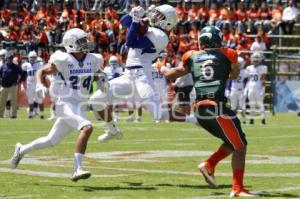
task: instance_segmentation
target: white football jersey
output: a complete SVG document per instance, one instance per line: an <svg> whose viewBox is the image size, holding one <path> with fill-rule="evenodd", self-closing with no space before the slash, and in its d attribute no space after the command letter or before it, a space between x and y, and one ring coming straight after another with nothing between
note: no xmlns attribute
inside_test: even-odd
<svg viewBox="0 0 300 199"><path fill-rule="evenodd" d="M267 73L267 66L263 65L260 65L255 67L254 65L251 65L247 67L247 72L249 77L248 84L248 91L251 92L260 92L263 86L262 87L262 83L261 79L262 75Z"/></svg>
<svg viewBox="0 0 300 199"><path fill-rule="evenodd" d="M164 50L168 43L168 36L161 30L157 28L151 27L149 27L148 32L143 36L145 36L153 43L154 47L152 48L145 49L135 48L129 48L129 49L126 62L126 67L135 66L143 66L146 74L151 76L151 67L152 63L158 56L161 51Z"/></svg>
<svg viewBox="0 0 300 199"><path fill-rule="evenodd" d="M164 66L159 67L157 67L157 63L153 63L152 66L152 77L154 81L155 86L156 85L160 85L165 86L167 82L166 83L166 79L160 70L161 67L162 67ZM169 63L167 63L166 66L168 68L170 68L171 67Z"/></svg>
<svg viewBox="0 0 300 199"><path fill-rule="evenodd" d="M245 80L248 76L248 71L245 69L241 69L240 72L239 77L238 75L237 79L233 80L232 79L231 92L236 92L243 91L245 86Z"/></svg>
<svg viewBox="0 0 300 199"><path fill-rule="evenodd" d="M27 84L35 84L36 82L35 74L37 70L38 70L43 66L43 62L39 61L32 64L30 62L26 62L22 64L22 70L26 71L27 73Z"/></svg>
<svg viewBox="0 0 300 199"><path fill-rule="evenodd" d="M121 75L123 71L122 67L118 66L120 67L116 67L108 66L104 68L104 73L106 73L109 80L113 79L120 76Z"/></svg>
<svg viewBox="0 0 300 199"><path fill-rule="evenodd" d="M88 53L82 62L80 62L71 54L60 51L56 51L50 58L49 63L55 65L59 73L58 74L64 83L63 89L61 92L61 96L59 96L59 99L66 100L71 99L77 101L84 101L89 98L91 87L94 77L95 73L101 70L100 67L102 66L103 62L102 56L98 54Z"/></svg>

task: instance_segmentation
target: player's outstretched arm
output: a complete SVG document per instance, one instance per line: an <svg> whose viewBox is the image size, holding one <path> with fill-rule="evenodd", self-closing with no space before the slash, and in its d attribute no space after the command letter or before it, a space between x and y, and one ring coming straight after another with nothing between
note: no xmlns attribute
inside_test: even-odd
<svg viewBox="0 0 300 199"><path fill-rule="evenodd" d="M45 65L40 69L36 72L36 78L37 84L45 84L44 80L48 74L49 75L53 74L57 72L58 72L58 71L55 65L53 64L47 64Z"/></svg>
<svg viewBox="0 0 300 199"><path fill-rule="evenodd" d="M162 66L161 71L166 78L170 80L174 80L179 77L183 76L189 73L190 72L189 67L185 66L184 64L180 63L178 67L172 68L163 67Z"/></svg>

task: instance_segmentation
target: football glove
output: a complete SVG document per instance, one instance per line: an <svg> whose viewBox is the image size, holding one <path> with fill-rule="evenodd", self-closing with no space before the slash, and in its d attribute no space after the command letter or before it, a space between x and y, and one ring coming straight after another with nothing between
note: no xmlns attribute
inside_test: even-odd
<svg viewBox="0 0 300 199"><path fill-rule="evenodd" d="M36 92L38 97L42 99L44 99L46 95L47 89L43 84L39 83L36 85Z"/></svg>
<svg viewBox="0 0 300 199"><path fill-rule="evenodd" d="M102 72L103 73L100 73L98 74L97 87L99 89L103 92L107 92L109 89L109 82L108 78L106 74Z"/></svg>
<svg viewBox="0 0 300 199"><path fill-rule="evenodd" d="M132 17L132 21L136 23L139 23L145 15L145 10L140 6L139 6L132 8L132 9L129 15Z"/></svg>

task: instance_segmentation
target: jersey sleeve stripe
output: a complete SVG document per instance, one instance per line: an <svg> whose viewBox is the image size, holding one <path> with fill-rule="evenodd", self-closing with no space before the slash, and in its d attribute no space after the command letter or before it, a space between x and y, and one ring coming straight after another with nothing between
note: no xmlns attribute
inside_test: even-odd
<svg viewBox="0 0 300 199"><path fill-rule="evenodd" d="M238 56L236 51L232 49L226 48L222 48L220 49L222 53L226 56L231 63L237 63L238 59Z"/></svg>

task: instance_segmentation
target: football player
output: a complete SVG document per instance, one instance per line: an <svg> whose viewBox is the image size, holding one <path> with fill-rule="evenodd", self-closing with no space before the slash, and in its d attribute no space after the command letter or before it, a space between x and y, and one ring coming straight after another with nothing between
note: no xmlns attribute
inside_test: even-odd
<svg viewBox="0 0 300 199"><path fill-rule="evenodd" d="M123 68L122 68L120 63L117 57L113 55L111 55L108 62L108 67L107 65L104 69L104 72L107 76L108 80L111 80L120 76L123 72ZM115 122L117 122L119 118L119 112L118 110L114 110L114 114L113 117ZM118 107L119 104L125 104L125 102L119 101L114 103L115 106Z"/></svg>
<svg viewBox="0 0 300 199"><path fill-rule="evenodd" d="M235 80L231 80L231 88L229 96L232 110L237 113L238 109L241 109L242 111L242 120L243 124L246 124L246 110L245 97L246 97L244 93L245 85L245 81L248 77L248 75L247 70L243 67L245 67L245 61L242 57L238 57L238 65L240 69L240 72L238 76Z"/></svg>
<svg viewBox="0 0 300 199"><path fill-rule="evenodd" d="M35 77L36 71L40 69L43 65L43 62L37 60L38 57L36 52L31 50L28 54L28 62L23 63L22 65L22 69L27 72L27 80L26 78L27 87L26 92L29 105L28 117L30 118L34 118L35 114L34 107L34 103L35 101L38 105L40 110L39 114L41 119L44 119L44 111L43 98L40 97L42 96L38 96L35 90L36 86L36 81Z"/></svg>
<svg viewBox="0 0 300 199"><path fill-rule="evenodd" d="M170 68L171 67L170 63L168 63L166 62L166 58L167 54L165 53L161 53L156 62L152 64L152 77L154 81L155 94L157 98L160 102L161 106L168 107L168 92L167 81L165 77L163 75L160 70L162 67L166 67ZM156 120L156 123L159 123L160 121L161 120Z"/></svg>
<svg viewBox="0 0 300 199"><path fill-rule="evenodd" d="M247 84L248 96L250 108L250 124L254 124L254 119L256 107L256 104L259 108L259 110L261 118L261 124L265 125L266 124L265 117L264 96L265 92L265 85L267 69L267 66L262 64L263 56L260 52L254 52L251 56L251 61L252 65L251 65L246 68L248 73L249 77Z"/></svg>
<svg viewBox="0 0 300 199"><path fill-rule="evenodd" d="M118 77L122 74L123 70L117 57L112 55L113 56L110 56L108 63L108 67L107 65L104 69L104 72L107 74L108 80L111 80Z"/></svg>
<svg viewBox="0 0 300 199"><path fill-rule="evenodd" d="M223 142L216 152L211 155L206 161L198 165L198 169L202 174L207 182L213 187L218 186L214 176L216 165L224 158L232 154L232 164L233 175L232 190L229 197L254 196L255 194L245 189L243 182L247 141L239 120L234 112L226 106L225 92L226 82L229 79L237 79L239 72L239 68L237 65L237 54L235 50L228 48L221 48L222 42L222 33L216 26L208 26L202 29L199 37L200 51L189 51L184 54L182 58L182 65L171 69L162 68L162 71L167 78L172 79L191 73L193 77L196 94L196 101L194 105L194 111L200 125L214 136L221 139Z"/></svg>
<svg viewBox="0 0 300 199"><path fill-rule="evenodd" d="M88 34L79 28L75 28L67 31L63 38L63 45L67 52L57 51L51 55L49 62L44 67L37 71L36 76L37 80L36 91L39 95L44 96L46 91L45 87L42 83L44 77L47 75L58 73L64 82L64 86L59 94L56 104L56 114L58 118L47 136L39 138L29 143L24 145L20 143L16 143L14 155L11 160L11 165L13 169L17 167L20 161L24 155L33 150L45 148L56 145L67 135L74 129L78 129L79 133L76 143L74 158L74 172L71 178L72 181L89 178L92 174L88 171L85 171L81 166L88 140L93 130L92 124L83 113L86 108L92 82L95 79L101 89L106 88L105 83L102 82L102 77L100 67L103 63L103 59L97 54L88 53L89 48L88 41Z"/></svg>
<svg viewBox="0 0 300 199"><path fill-rule="evenodd" d="M116 128L111 115L112 104L115 99L123 99L130 95L134 95L141 99L142 106L146 107L156 121L158 119L163 119L165 120L169 118L169 112L167 111L161 113L159 100L155 99L154 85L152 77L151 68L152 63L158 56L161 51L164 50L168 43L168 37L167 32L171 30L177 23L177 16L176 9L169 5L161 5L154 8L152 13L149 14L149 18L151 26L144 35L138 35L138 27L145 16L145 10L140 6L132 8L130 14L122 17L121 20L122 25L129 28L126 40L126 44L129 48L128 54L125 66L125 71L123 75L110 81L110 86L107 94L99 90L92 95L91 100L92 109L97 112L106 123L109 129L102 135L98 137L98 141L104 141L113 138L122 138L122 133Z"/></svg>

